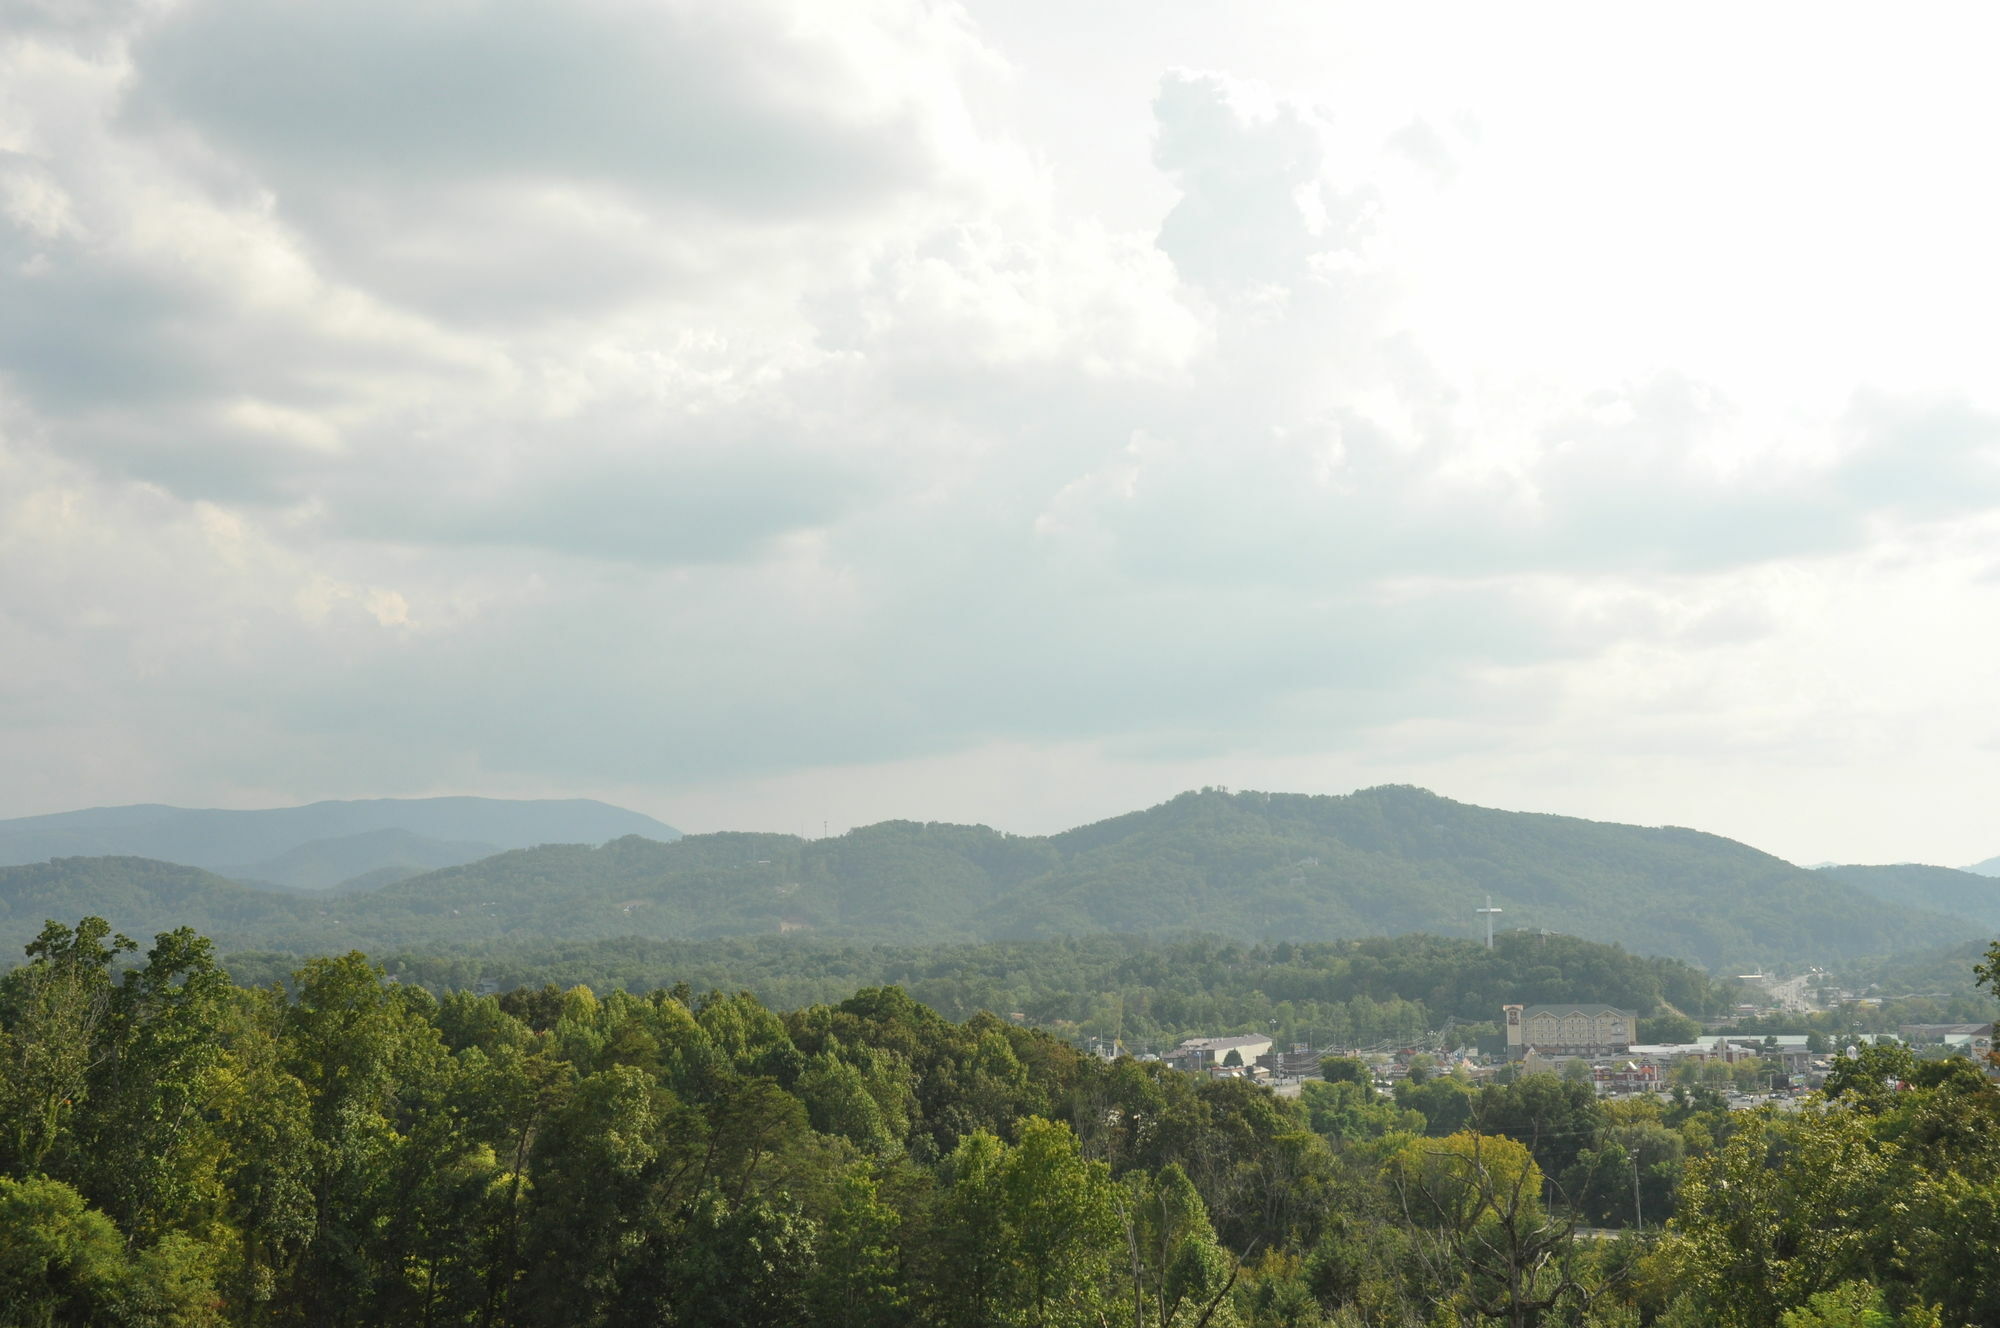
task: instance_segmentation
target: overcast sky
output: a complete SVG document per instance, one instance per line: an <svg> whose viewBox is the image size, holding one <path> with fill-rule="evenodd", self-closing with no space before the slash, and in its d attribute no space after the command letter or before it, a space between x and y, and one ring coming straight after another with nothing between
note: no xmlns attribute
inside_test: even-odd
<svg viewBox="0 0 2000 1328"><path fill-rule="evenodd" d="M1392 781L1487 805L1715 830L1795 860L1966 862L2000 851L2000 188L1992 164L2000 10L1967 7L1575 6L836 0L0 0L0 817L135 800L229 806L432 793L603 796L690 829L821 831L897 816L1052 831L1210 784L1329 794Z"/></svg>

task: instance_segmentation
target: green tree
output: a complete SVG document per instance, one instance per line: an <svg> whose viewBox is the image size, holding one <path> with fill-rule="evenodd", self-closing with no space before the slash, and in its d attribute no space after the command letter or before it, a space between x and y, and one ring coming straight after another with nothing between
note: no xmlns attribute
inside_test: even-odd
<svg viewBox="0 0 2000 1328"><path fill-rule="evenodd" d="M85 917L74 930L52 920L25 950L30 962L9 972L0 982L0 1096L0 1169L27 1176L65 1170L64 1150L71 1122L87 1102L93 1074L105 1052L100 1028L111 1015L115 992L109 969L116 956L137 949L127 937L112 934L103 918Z"/></svg>
<svg viewBox="0 0 2000 1328"><path fill-rule="evenodd" d="M841 1174L806 1293L814 1322L827 1328L883 1328L906 1320L909 1302L903 1283L898 1246L900 1216L893 1206L884 1202L873 1178L861 1167L851 1167Z"/></svg>
<svg viewBox="0 0 2000 1328"><path fill-rule="evenodd" d="M212 1173L213 1150L209 1117L221 1080L227 1012L234 993L205 939L185 927L157 937L144 965L126 972L111 1001L92 1071L89 1098L77 1121L80 1159L75 1169L84 1192L135 1241L148 1244L175 1228L199 1228L222 1204Z"/></svg>
<svg viewBox="0 0 2000 1328"><path fill-rule="evenodd" d="M928 1289L927 1320L949 1328L973 1328L994 1323L1007 1302L1011 1252L1008 1247L1002 1179L1006 1148L994 1135L977 1130L962 1139L943 1167L944 1189L937 1202L929 1234L924 1282Z"/></svg>
<svg viewBox="0 0 2000 1328"><path fill-rule="evenodd" d="M1234 1262L1219 1245L1199 1194L1180 1167L1170 1164L1154 1178L1137 1171L1125 1177L1123 1204L1135 1323L1178 1328L1192 1323L1233 1323L1233 1316L1216 1314L1237 1277Z"/></svg>
<svg viewBox="0 0 2000 1328"><path fill-rule="evenodd" d="M1395 1099L1398 1105L1419 1112L1425 1120L1424 1132L1434 1137L1441 1137L1462 1131L1470 1125L1477 1098L1476 1089L1456 1076L1446 1075L1419 1084L1406 1081L1396 1086Z"/></svg>
<svg viewBox="0 0 2000 1328"><path fill-rule="evenodd" d="M373 1274L369 1244L384 1206L401 1201L391 1182L405 1137L398 1129L406 1107L434 1098L447 1055L430 1018L436 1004L421 992L388 988L382 971L356 951L342 957L311 960L296 975L297 995L283 1013L284 1066L306 1089L311 1130L310 1169L314 1222L299 1274L309 1322L332 1325L355 1321L368 1307Z"/></svg>
<svg viewBox="0 0 2000 1328"><path fill-rule="evenodd" d="M89 1207L74 1189L59 1181L40 1177L19 1181L0 1177L0 1323L25 1327L44 1325L91 1325L116 1321L132 1277L121 1234L109 1217Z"/></svg>
<svg viewBox="0 0 2000 1328"><path fill-rule="evenodd" d="M1892 1198L1891 1154L1869 1137L1867 1117L1857 1111L1842 1111L1746 1120L1720 1151L1689 1161L1668 1252L1680 1281L1702 1314L1717 1325L1769 1328L1784 1311L1885 1265L1901 1224L1887 1210Z"/></svg>
<svg viewBox="0 0 2000 1328"><path fill-rule="evenodd" d="M1883 1291L1864 1282L1852 1282L1811 1296L1805 1306L1786 1311L1778 1320L1778 1328L1941 1328L1942 1320L1934 1308L1915 1306L1898 1316L1890 1312Z"/></svg>
<svg viewBox="0 0 2000 1328"><path fill-rule="evenodd" d="M1120 1234L1108 1166L1082 1159L1074 1133L1059 1123L1032 1117L1021 1124L1018 1143L1003 1160L1000 1177L1001 1211L1016 1284L1015 1312L1019 1322L1032 1328L1097 1323L1103 1306L1115 1243Z"/></svg>
<svg viewBox="0 0 2000 1328"><path fill-rule="evenodd" d="M1573 1262L1571 1226L1546 1214L1541 1205L1541 1173L1527 1147L1506 1138L1465 1132L1439 1140L1412 1140L1390 1163L1389 1174L1408 1225L1428 1296L1441 1312L1481 1315L1520 1328L1534 1328L1556 1307L1574 1299L1581 1288Z"/></svg>
<svg viewBox="0 0 2000 1328"><path fill-rule="evenodd" d="M1322 1078L1328 1083L1349 1082L1367 1086L1372 1084L1372 1077L1366 1064L1357 1058L1340 1056L1330 1056L1321 1059Z"/></svg>
<svg viewBox="0 0 2000 1328"><path fill-rule="evenodd" d="M1417 1133L1425 1130L1425 1116L1403 1104L1401 1094L1393 1101L1377 1093L1372 1086L1341 1081L1332 1083L1302 1083L1300 1097L1313 1131L1336 1143L1352 1143L1378 1139L1394 1133Z"/></svg>

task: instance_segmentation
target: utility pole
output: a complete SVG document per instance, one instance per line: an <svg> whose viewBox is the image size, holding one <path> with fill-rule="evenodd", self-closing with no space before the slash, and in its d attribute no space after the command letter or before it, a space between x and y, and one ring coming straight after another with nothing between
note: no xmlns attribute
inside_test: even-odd
<svg viewBox="0 0 2000 1328"><path fill-rule="evenodd" d="M1632 1168L1635 1215L1635 1224L1638 1229L1643 1230L1643 1217L1641 1205L1641 1196L1636 1154L1628 1158Z"/></svg>
<svg viewBox="0 0 2000 1328"><path fill-rule="evenodd" d="M1494 916L1504 911L1491 905L1491 894L1487 894L1486 899L1486 907L1476 910L1477 913L1485 916L1486 926L1486 946L1490 951L1494 946Z"/></svg>

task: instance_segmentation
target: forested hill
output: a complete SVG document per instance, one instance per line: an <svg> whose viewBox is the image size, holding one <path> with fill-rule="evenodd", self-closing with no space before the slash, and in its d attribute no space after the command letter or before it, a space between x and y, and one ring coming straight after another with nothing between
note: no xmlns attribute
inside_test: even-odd
<svg viewBox="0 0 2000 1328"><path fill-rule="evenodd" d="M931 943L1106 933L1165 935L1195 932L1246 941L1306 941L1419 932L1468 937L1480 930L1475 910L1489 892L1505 926L1570 934L1727 969L1875 955L1948 943L1983 929L1977 921L1885 904L1832 874L1805 870L1732 841L1686 829L1653 829L1482 809L1402 786L1328 797L1201 790L1150 809L1049 837L1010 836L982 827L891 821L825 840L738 833L523 849L397 882L372 892L288 900L259 919L191 910L175 919L212 933L227 948L387 950L628 936L687 939L773 934L868 943ZM42 876L33 908L20 906L10 870L0 869L0 922L12 947L47 918L99 913L136 935L152 924L126 918L94 894L88 861L70 859L77 892L59 899Z"/></svg>
<svg viewBox="0 0 2000 1328"><path fill-rule="evenodd" d="M1650 828L1480 808L1405 786L1384 786L1341 797L1205 791L1053 837L1066 866L1005 903L1018 925L1071 925L1082 914L1119 929L1137 927L1167 899L1198 929L1262 937L1377 934L1413 930L1465 935L1478 926L1473 911L1490 891L1503 926L1559 931L1721 967L1887 952L1958 938L1966 925L1940 914L1884 907L1851 887L1726 838L1682 828Z"/></svg>
<svg viewBox="0 0 2000 1328"><path fill-rule="evenodd" d="M107 807L0 821L0 864L31 864L59 857L132 856L183 863L243 880L313 889L368 885L483 858L504 850L550 843L601 843L633 833L668 842L680 833L652 817L588 799L522 800L469 797L323 801L303 806L254 810L191 809L160 805Z"/></svg>
<svg viewBox="0 0 2000 1328"><path fill-rule="evenodd" d="M292 933L311 917L311 911L297 895L254 888L196 868L133 857L64 858L49 862L0 868L0 938L5 940L0 966L19 959L23 946L37 935L47 921L90 914L116 920L114 926L133 937L147 937L191 922L221 935L251 937Z"/></svg>
<svg viewBox="0 0 2000 1328"><path fill-rule="evenodd" d="M1897 908L1927 909L1961 916L1978 924L1986 931L2000 931L2000 880L1969 871L1915 864L1878 866L1834 866L1817 869Z"/></svg>

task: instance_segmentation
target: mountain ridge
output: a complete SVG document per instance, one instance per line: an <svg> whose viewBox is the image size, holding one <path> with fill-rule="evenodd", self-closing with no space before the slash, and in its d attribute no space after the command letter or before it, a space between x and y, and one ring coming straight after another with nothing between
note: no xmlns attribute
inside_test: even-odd
<svg viewBox="0 0 2000 1328"><path fill-rule="evenodd" d="M127 856L179 863L238 878L249 877L298 888L323 889L391 868L419 871L454 865L499 851L553 842L601 842L639 832L670 842L681 832L654 818L592 799L437 798L328 800L288 807L256 809L183 808L154 803L95 808L0 820L0 865L24 865L58 858Z"/></svg>
<svg viewBox="0 0 2000 1328"><path fill-rule="evenodd" d="M1983 924L1962 916L1882 901L1835 875L1807 870L1732 840L1681 827L1646 827L1478 807L1394 784L1337 796L1194 790L1152 807L1047 836L1013 836L984 826L890 820L820 840L747 832L705 834L661 842L630 834L601 843L523 847L358 891L289 898L254 915L237 908L210 928L225 945L280 949L408 949L627 936L684 939L795 933L862 944L1021 939L1060 935L1205 933L1245 941L1346 939L1417 932L1464 937L1482 932L1475 910L1490 892L1508 927L1568 934L1732 970L1915 950L1960 939ZM15 907L8 869L0 869L0 940L42 922ZM73 917L90 911L90 859L71 859Z"/></svg>
<svg viewBox="0 0 2000 1328"><path fill-rule="evenodd" d="M1992 930L2000 931L2000 879L1970 871L1913 863L1885 865L1861 865L1839 864L1816 869L1849 883L1886 903L1927 909L1959 915Z"/></svg>

